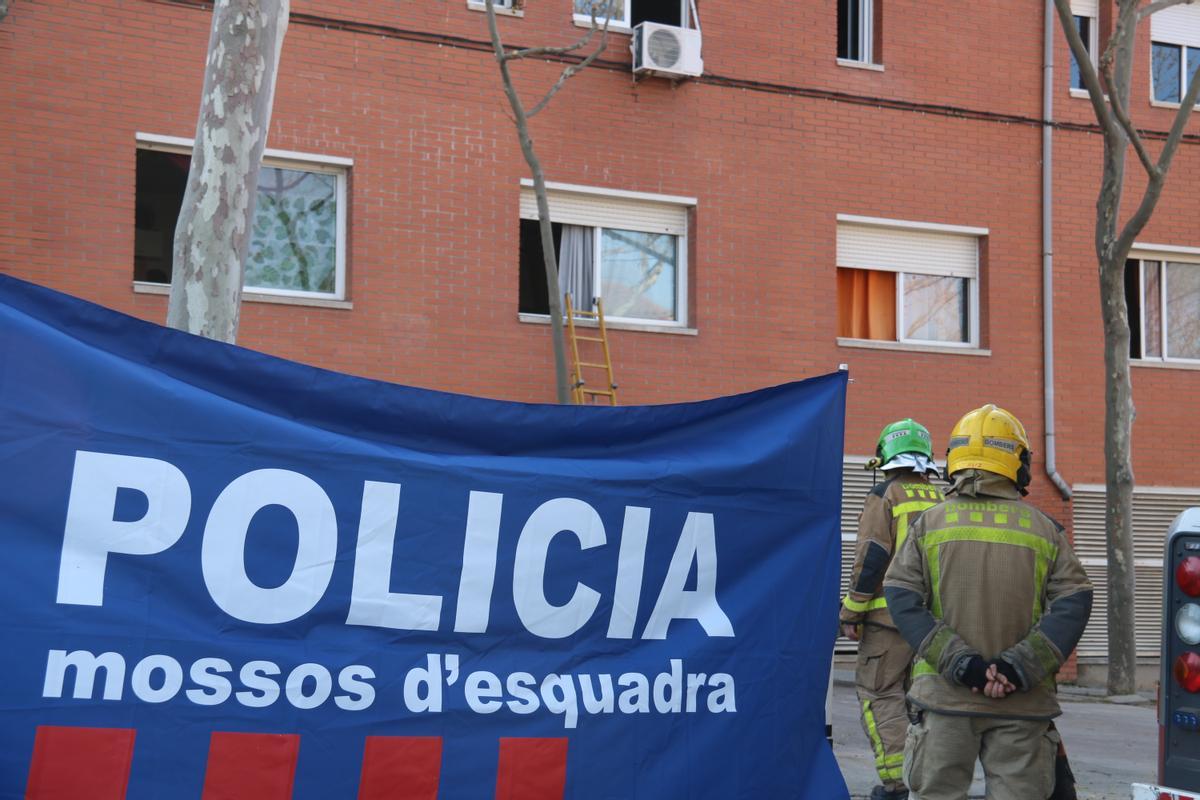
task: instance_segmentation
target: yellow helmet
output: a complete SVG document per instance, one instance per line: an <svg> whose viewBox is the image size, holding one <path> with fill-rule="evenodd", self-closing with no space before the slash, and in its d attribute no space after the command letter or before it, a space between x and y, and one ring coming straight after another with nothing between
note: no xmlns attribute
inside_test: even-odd
<svg viewBox="0 0 1200 800"><path fill-rule="evenodd" d="M947 456L947 471L951 475L961 470L976 468L1005 476L1022 488L1029 483L1030 446L1024 427L1014 415L992 404L987 404L964 415L952 429Z"/></svg>

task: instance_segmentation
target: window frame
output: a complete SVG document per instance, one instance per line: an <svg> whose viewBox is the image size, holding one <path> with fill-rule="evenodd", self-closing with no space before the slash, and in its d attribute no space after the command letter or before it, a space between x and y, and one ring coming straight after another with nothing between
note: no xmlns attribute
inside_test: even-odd
<svg viewBox="0 0 1200 800"><path fill-rule="evenodd" d="M1099 21L1098 17L1086 14L1078 14L1072 13L1072 19L1090 19L1089 30L1089 35L1085 43L1090 63L1095 67L1096 61L1096 56L1099 46ZM1070 94L1081 97L1088 97L1087 87L1076 87L1071 80L1071 67L1074 63L1074 53L1068 48L1069 59L1068 66L1068 81Z"/></svg>
<svg viewBox="0 0 1200 800"><path fill-rule="evenodd" d="M505 16L518 17L524 17L524 4L523 0L494 0L494 6L496 14ZM468 10L482 12L486 13L486 2L483 0L467 0L467 6Z"/></svg>
<svg viewBox="0 0 1200 800"><path fill-rule="evenodd" d="M689 303L688 258L691 223L691 212L697 205L697 198L654 194L551 182L546 182L546 188L549 193L565 193L594 196L598 199L631 200L681 208L685 213L686 220L683 232L676 234L659 233L673 236L676 241L676 263L675 290L676 320L656 320L638 317L617 316L606 313L605 323L613 322L627 327L632 326L661 329L688 329L690 314ZM621 228L615 225L587 225L592 230L593 274L593 288L596 297L603 299L601 271L602 267L602 230L627 230L643 233L656 233L635 228ZM529 179L521 179L520 189L533 191L533 182ZM550 314L534 314L526 312L520 315L549 319ZM550 221L568 225L555 219L552 210Z"/></svg>
<svg viewBox="0 0 1200 800"><path fill-rule="evenodd" d="M1162 245L1157 250L1135 246L1130 252L1128 259L1136 260L1138 267L1138 288L1140 348L1141 352L1136 356L1130 355L1131 361L1152 364L1167 364L1185 366L1200 366L1200 358L1171 357L1169 344L1168 263L1189 264L1200 270L1200 248L1172 247L1164 250ZM1161 356L1146 356L1145 269L1147 261L1158 262L1160 271L1159 280L1159 300L1160 326L1158 341Z"/></svg>
<svg viewBox="0 0 1200 800"><path fill-rule="evenodd" d="M686 301L687 297L686 273L687 231L682 234L658 234L674 236L675 240L676 258L676 275L675 302L676 320L655 320L646 318L611 315L606 313L605 318L606 323L610 321L643 325L655 325L667 327L687 327ZM593 289L595 298L603 300L602 259L602 240L604 230L623 230L638 233L646 233L642 231L635 231L609 226L591 226L593 243Z"/></svg>
<svg viewBox="0 0 1200 800"><path fill-rule="evenodd" d="M896 284L896 342L903 344L942 346L954 348L977 349L979 337L978 321L979 281L978 271L974 278L958 278L967 281L968 340L961 342L912 338L902 335L905 329L904 300L904 282L907 275L932 275L932 273L898 272Z"/></svg>
<svg viewBox="0 0 1200 800"><path fill-rule="evenodd" d="M335 250L335 290L331 293L243 285L243 293L293 299L297 301L347 301L347 206L349 173L354 161L349 158L267 148L263 152L262 165L267 167L333 175L336 179ZM194 139L138 132L135 135L136 149L191 155L194 148Z"/></svg>
<svg viewBox="0 0 1200 800"><path fill-rule="evenodd" d="M849 66L867 65L878 66L874 54L875 22L874 8L876 0L839 0L838 10L840 10L842 2L855 3L858 7L859 24L856 38L860 57L854 58L837 54L837 61L841 64Z"/></svg>
<svg viewBox="0 0 1200 800"><path fill-rule="evenodd" d="M625 12L622 19L612 18L608 22L608 28L610 32L631 33L633 28L632 19L632 4L638 0L625 0ZM680 0L680 12L681 28L687 29L693 27L692 18L689 0ZM574 0L572 0L572 14L573 22L576 26L590 28L592 24L591 14L581 14L574 11ZM595 22L599 25L604 25L605 16L598 15ZM472 3L477 0L468 0Z"/></svg>
<svg viewBox="0 0 1200 800"><path fill-rule="evenodd" d="M1190 84L1188 77L1189 71L1189 53L1194 52L1200 61L1200 44L1186 44L1163 41L1152 41L1150 51L1150 88L1149 97L1151 105L1160 107L1173 108L1179 108ZM1154 61L1155 47L1167 47L1178 48L1180 52L1177 84L1179 100L1161 100L1157 98L1156 91ZM1195 70L1200 78L1200 64L1197 64Z"/></svg>
<svg viewBox="0 0 1200 800"><path fill-rule="evenodd" d="M897 231L912 231L936 234L947 234L973 238L975 243L975 271L972 277L960 277L968 281L968 341L958 342L910 338L903 335L904 328L903 289L904 276L909 274L939 276L937 272L906 271L901 269L874 270L897 273L895 296L896 339L862 339L838 336L839 343L865 343L861 346L890 346L901 349L909 348L916 349L942 348L972 352L981 352L980 308L981 262L980 252L984 239L990 235L987 228L875 217L838 213L835 222L835 270L844 268L868 271L872 267L841 264L836 241L838 236L837 229L839 225L866 226Z"/></svg>

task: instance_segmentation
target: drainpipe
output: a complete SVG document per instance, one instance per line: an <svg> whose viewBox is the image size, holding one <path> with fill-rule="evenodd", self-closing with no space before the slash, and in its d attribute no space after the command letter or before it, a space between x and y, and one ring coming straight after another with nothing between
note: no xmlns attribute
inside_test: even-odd
<svg viewBox="0 0 1200 800"><path fill-rule="evenodd" d="M1054 72L1053 67L1054 24L1056 13L1053 0L1045 0L1043 87L1042 163L1042 260L1043 282L1043 348L1045 467L1046 474L1065 500L1071 500L1071 490L1056 468L1054 361L1052 213L1053 202L1052 133Z"/></svg>

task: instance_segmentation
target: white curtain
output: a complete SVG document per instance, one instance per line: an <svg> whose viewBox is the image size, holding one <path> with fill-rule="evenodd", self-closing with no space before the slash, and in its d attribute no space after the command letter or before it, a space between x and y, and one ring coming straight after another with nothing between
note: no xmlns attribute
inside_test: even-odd
<svg viewBox="0 0 1200 800"><path fill-rule="evenodd" d="M590 311L594 304L594 262L593 227L563 224L558 260L560 281L560 287L564 293L570 293L573 307L579 310Z"/></svg>

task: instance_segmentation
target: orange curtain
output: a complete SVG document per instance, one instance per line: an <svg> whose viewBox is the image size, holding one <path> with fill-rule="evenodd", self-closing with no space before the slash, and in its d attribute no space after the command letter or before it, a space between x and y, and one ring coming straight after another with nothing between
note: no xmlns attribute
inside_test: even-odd
<svg viewBox="0 0 1200 800"><path fill-rule="evenodd" d="M887 340L896 341L895 305L896 301L896 273L861 269L837 268L838 292L838 336L848 338Z"/></svg>

